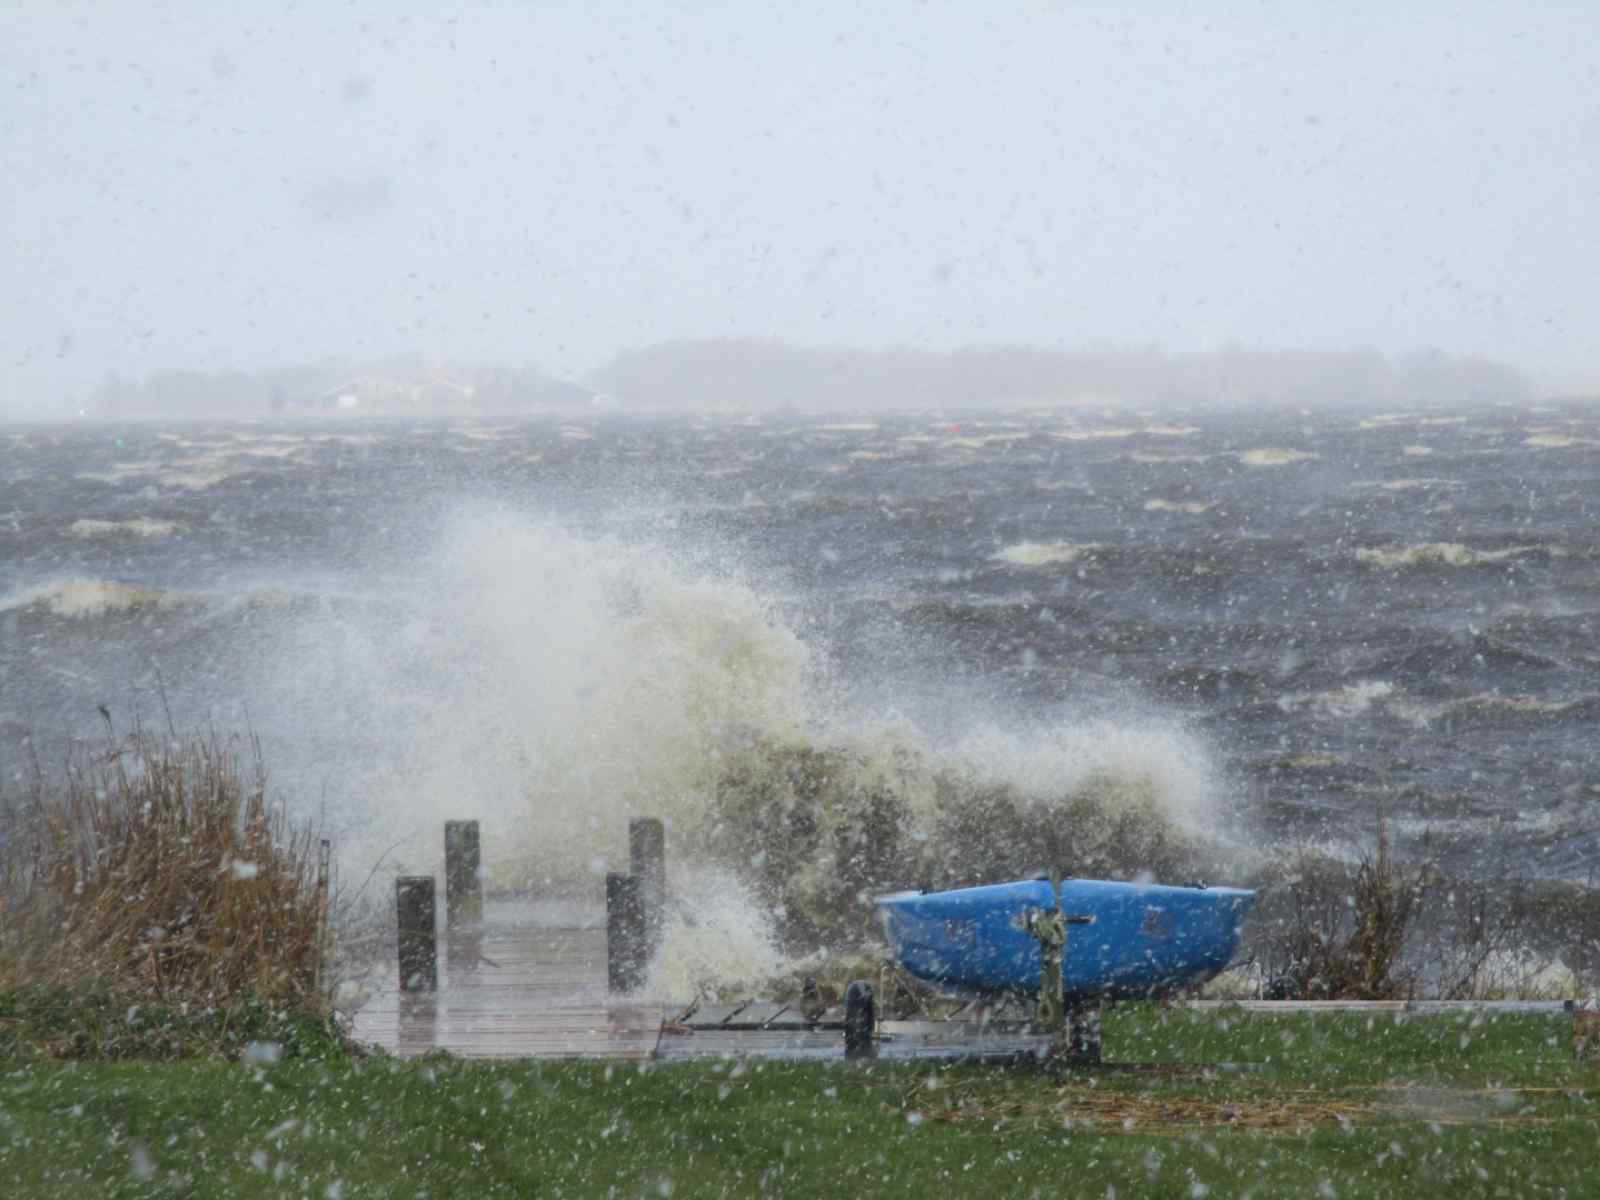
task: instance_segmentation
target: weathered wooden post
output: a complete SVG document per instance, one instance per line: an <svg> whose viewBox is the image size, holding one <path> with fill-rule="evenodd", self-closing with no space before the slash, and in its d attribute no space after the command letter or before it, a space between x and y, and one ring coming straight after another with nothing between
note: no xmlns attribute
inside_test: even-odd
<svg viewBox="0 0 1600 1200"><path fill-rule="evenodd" d="M481 958L482 919L483 911L479 822L475 820L446 821L444 829L447 955L450 969L475 970Z"/></svg>
<svg viewBox="0 0 1600 1200"><path fill-rule="evenodd" d="M645 935L638 877L619 873L607 873L606 880L607 947L608 986L611 992L621 994L633 991L642 980L645 961Z"/></svg>
<svg viewBox="0 0 1600 1200"><path fill-rule="evenodd" d="M875 1028L875 994L871 982L856 979L848 984L845 1000L845 1057L849 1059L872 1058L877 1056L877 1044L874 1038Z"/></svg>
<svg viewBox="0 0 1600 1200"><path fill-rule="evenodd" d="M433 991L437 989L436 910L435 882L431 876L400 876L396 881L399 975L401 991Z"/></svg>
<svg viewBox="0 0 1600 1200"><path fill-rule="evenodd" d="M329 839L320 839L319 846L316 891L317 914L316 941L314 976L314 987L317 993L321 994L326 963L329 953L328 939L330 878L331 874L331 843Z"/></svg>
<svg viewBox="0 0 1600 1200"><path fill-rule="evenodd" d="M664 825L658 818L633 818L629 823L629 841L631 872L638 882L644 942L643 951L647 962L657 949L663 925L666 891Z"/></svg>

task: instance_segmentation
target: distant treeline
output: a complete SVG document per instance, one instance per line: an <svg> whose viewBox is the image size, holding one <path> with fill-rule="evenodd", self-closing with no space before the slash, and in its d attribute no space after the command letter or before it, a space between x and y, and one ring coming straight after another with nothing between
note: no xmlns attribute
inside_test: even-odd
<svg viewBox="0 0 1600 1200"><path fill-rule="evenodd" d="M626 405L726 409L866 409L888 407L969 407L1022 402L1117 401L1139 403L1239 404L1282 403L1318 406L1343 403L1491 402L1526 398L1530 386L1517 370L1491 361L1426 352L1393 359L1369 349L1338 351L1224 349L1205 353L1172 354L1151 348L1116 348L1069 351L1023 346L976 347L943 352L899 348L878 350L795 346L768 339L674 341L622 354L590 379L596 388Z"/></svg>
<svg viewBox="0 0 1600 1200"><path fill-rule="evenodd" d="M431 410L509 411L592 402L598 393L625 407L731 410L857 410L900 407L968 408L1010 403L1079 401L1219 405L1381 403L1473 403L1526 399L1530 385L1516 369L1487 360L1425 352L1392 359L1374 350L1327 351L1230 349L1177 355L1149 347L1064 350L1002 345L941 352L908 348L870 349L798 346L761 338L674 341L622 353L582 384L556 379L532 367L430 365L418 354L359 364L333 361L253 371L160 370L137 381L111 376L92 394L91 409L99 415L243 415L352 407L358 411Z"/></svg>
<svg viewBox="0 0 1600 1200"><path fill-rule="evenodd" d="M549 376L536 368L456 365L432 366L418 353L362 363L335 360L250 371L157 370L137 381L111 375L96 388L90 400L90 411L103 416L166 415L254 416L267 413L337 409L341 395L357 397L357 408L366 410L451 409L499 411L536 408L554 404L589 404L594 394L587 388Z"/></svg>

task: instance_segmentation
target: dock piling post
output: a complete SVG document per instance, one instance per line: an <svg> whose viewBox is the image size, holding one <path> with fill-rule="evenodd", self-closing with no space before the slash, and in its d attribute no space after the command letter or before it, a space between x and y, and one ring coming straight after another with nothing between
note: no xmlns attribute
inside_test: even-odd
<svg viewBox="0 0 1600 1200"><path fill-rule="evenodd" d="M629 823L629 844L631 873L638 882L642 922L643 943L642 951L647 962L657 949L663 925L666 888L664 827L660 818L633 818Z"/></svg>
<svg viewBox="0 0 1600 1200"><path fill-rule="evenodd" d="M475 820L446 821L444 829L447 952L451 969L475 970L481 957L483 903L480 871L481 859L479 822Z"/></svg>
<svg viewBox="0 0 1600 1200"><path fill-rule="evenodd" d="M436 907L435 882L431 876L400 876L396 881L399 977L401 991L435 991L437 987Z"/></svg>
<svg viewBox="0 0 1600 1200"><path fill-rule="evenodd" d="M624 994L635 990L642 981L645 963L645 935L638 876L608 872L606 880L607 954L608 987L612 993Z"/></svg>

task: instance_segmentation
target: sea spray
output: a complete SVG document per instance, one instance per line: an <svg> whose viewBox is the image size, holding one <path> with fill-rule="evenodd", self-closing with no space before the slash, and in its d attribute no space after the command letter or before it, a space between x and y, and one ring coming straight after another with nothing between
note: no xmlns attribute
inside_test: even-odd
<svg viewBox="0 0 1600 1200"><path fill-rule="evenodd" d="M1186 733L1150 720L1072 725L1058 712L1022 720L983 709L973 696L944 696L946 709L972 708L961 735L935 739L909 720L880 720L843 702L821 649L807 645L764 594L730 570L709 570L661 548L578 536L557 526L500 512L463 517L448 524L433 550L372 603L299 614L278 655L274 702L368 752L337 764L341 778L328 789L359 798L345 813L345 875L436 869L443 820L479 818L492 889L597 899L606 871L625 869L626 823L634 815L664 819L676 895L654 987L698 990L768 975L787 956L866 945L876 935L872 895L903 886L972 884L1054 866L1075 874L1193 873L1214 790L1204 746Z"/></svg>
<svg viewBox="0 0 1600 1200"><path fill-rule="evenodd" d="M484 853L493 886L522 890L591 890L622 855L629 816L658 815L671 827L710 790L723 754L759 735L799 733L812 669L809 651L753 590L730 578L684 572L660 549L578 537L551 524L492 512L449 521L433 546L366 606L331 606L292 624L277 650L267 699L290 720L319 727L322 739L363 750L333 764L349 827L343 840L354 867L386 853L389 866L428 870L437 857L438 829L445 818L477 818L484 823Z"/></svg>
<svg viewBox="0 0 1600 1200"><path fill-rule="evenodd" d="M725 870L698 866L670 871L669 902L665 913L659 951L652 961L644 989L645 995L672 1001L753 990L779 975L787 965L778 943L775 917L736 876Z"/></svg>

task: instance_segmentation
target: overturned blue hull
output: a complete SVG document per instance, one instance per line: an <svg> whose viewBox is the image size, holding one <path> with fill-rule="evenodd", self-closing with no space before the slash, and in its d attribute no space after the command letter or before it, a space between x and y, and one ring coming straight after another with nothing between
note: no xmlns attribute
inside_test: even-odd
<svg viewBox="0 0 1600 1200"><path fill-rule="evenodd" d="M1154 996L1203 983L1225 969L1237 948L1244 918L1256 898L1254 891L1221 887L1182 887L1067 878L1060 886L1060 905L1065 914L1091 916L1092 923L1070 927L1063 967L1065 999L1070 1002ZM1054 907L1049 880L1033 879L946 891L898 893L877 898L892 953L908 973L945 991L976 996L1038 992L1040 977L1040 945L1025 924L1027 910Z"/></svg>

